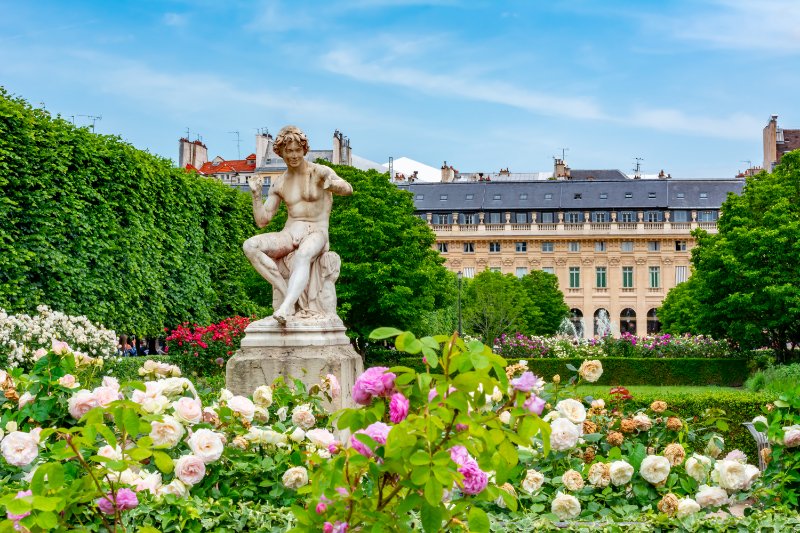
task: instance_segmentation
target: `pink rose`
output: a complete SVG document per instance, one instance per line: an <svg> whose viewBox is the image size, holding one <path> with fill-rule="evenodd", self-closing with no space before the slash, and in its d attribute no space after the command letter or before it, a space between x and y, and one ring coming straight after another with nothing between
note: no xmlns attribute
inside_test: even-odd
<svg viewBox="0 0 800 533"><path fill-rule="evenodd" d="M179 480L188 485L192 486L201 482L206 473L205 461L194 455L184 455L175 461L175 475Z"/></svg>
<svg viewBox="0 0 800 533"><path fill-rule="evenodd" d="M381 422L375 422L366 428L355 432L350 441L353 448L359 453L367 457L372 457L374 454L372 450L355 436L359 434L364 434L368 436L378 444L381 445L385 444L391 427Z"/></svg>
<svg viewBox="0 0 800 533"><path fill-rule="evenodd" d="M255 404L247 398L243 396L233 396L228 402L228 407L233 411L241 415L241 417L251 423L255 415Z"/></svg>
<svg viewBox="0 0 800 533"><path fill-rule="evenodd" d="M7 519L17 522L14 527L18 530L22 530L19 526L18 522L25 518L31 514L30 512L26 512L22 514L14 514L7 511ZM32 496L33 494L31 490L17 492L15 499L18 499L24 497Z"/></svg>
<svg viewBox="0 0 800 533"><path fill-rule="evenodd" d="M102 386L110 388L119 391L120 387L119 381L115 377L109 376L105 376L102 380Z"/></svg>
<svg viewBox="0 0 800 533"><path fill-rule="evenodd" d="M127 488L122 488L117 490L115 499L113 494L110 492L106 495L98 499L96 503L102 512L110 515L114 514L117 510L122 511L135 508L139 503L135 492Z"/></svg>
<svg viewBox="0 0 800 533"><path fill-rule="evenodd" d="M68 409L71 416L76 419L79 419L92 409L99 406L99 402L92 392L84 389L81 389L68 400Z"/></svg>
<svg viewBox="0 0 800 533"><path fill-rule="evenodd" d="M519 378L512 379L510 383L516 390L524 392L530 392L531 390L541 388L544 384L542 380L529 371L525 371Z"/></svg>
<svg viewBox="0 0 800 533"><path fill-rule="evenodd" d="M388 367L371 367L364 372L356 381L353 388L353 400L357 403L363 405L367 405L372 402L373 397L389 397L394 391L394 381L396 377L395 373L388 372Z"/></svg>
<svg viewBox="0 0 800 533"><path fill-rule="evenodd" d="M104 407L115 401L120 399L121 395L118 390L111 387L102 386L94 389L93 394L97 401L99 405L104 406Z"/></svg>
<svg viewBox="0 0 800 533"><path fill-rule="evenodd" d="M71 349L67 343L60 341L56 340L52 340L51 347L51 351L57 354L61 355L69 353Z"/></svg>
<svg viewBox="0 0 800 533"><path fill-rule="evenodd" d="M459 468L458 472L464 476L462 489L465 494L472 495L477 494L484 490L488 483L488 475L480 469L477 463L473 458L471 460Z"/></svg>
<svg viewBox="0 0 800 533"><path fill-rule="evenodd" d="M63 376L58 380L59 385L63 386L63 387L71 389L77 387L77 381L75 375L67 374Z"/></svg>
<svg viewBox="0 0 800 533"><path fill-rule="evenodd" d="M535 395L532 395L524 402L523 407L529 410L529 411L538 415L542 413L546 403L543 399Z"/></svg>
<svg viewBox="0 0 800 533"><path fill-rule="evenodd" d="M407 417L409 409L409 400L399 392L392 395L389 407L390 413L390 418L391 422L396 424L401 422Z"/></svg>
<svg viewBox="0 0 800 533"><path fill-rule="evenodd" d="M172 403L175 413L175 417L183 423L196 424L202 420L203 415L203 411L201 403L199 399L186 397L182 397Z"/></svg>
<svg viewBox="0 0 800 533"><path fill-rule="evenodd" d="M340 397L341 393L341 387L339 382L335 375L331 374L327 374L325 379L329 382L331 398L335 400Z"/></svg>

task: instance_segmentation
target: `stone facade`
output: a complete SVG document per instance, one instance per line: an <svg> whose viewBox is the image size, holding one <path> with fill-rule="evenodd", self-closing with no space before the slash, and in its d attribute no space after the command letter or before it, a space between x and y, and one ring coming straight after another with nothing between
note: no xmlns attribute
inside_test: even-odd
<svg viewBox="0 0 800 533"><path fill-rule="evenodd" d="M785 129L778 127L777 121L778 115L772 115L768 123L763 130L763 148L764 154L763 169L769 172L772 171L775 165L779 164L783 154L795 150L800 149L800 129Z"/></svg>

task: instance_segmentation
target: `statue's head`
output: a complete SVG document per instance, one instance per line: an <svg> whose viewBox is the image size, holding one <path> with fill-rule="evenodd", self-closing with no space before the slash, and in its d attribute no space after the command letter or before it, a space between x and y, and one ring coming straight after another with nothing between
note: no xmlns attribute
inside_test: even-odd
<svg viewBox="0 0 800 533"><path fill-rule="evenodd" d="M279 156L283 157L283 149L292 141L297 142L303 149L304 155L308 153L309 149L308 141L306 135L297 126L291 125L287 125L281 129L276 138L273 147L274 152Z"/></svg>

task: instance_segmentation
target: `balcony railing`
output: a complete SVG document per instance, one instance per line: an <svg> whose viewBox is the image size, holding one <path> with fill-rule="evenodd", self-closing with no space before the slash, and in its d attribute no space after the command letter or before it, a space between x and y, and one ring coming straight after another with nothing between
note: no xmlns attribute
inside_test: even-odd
<svg viewBox="0 0 800 533"><path fill-rule="evenodd" d="M487 231L500 231L504 230L504 224L486 224L486 227L485 225Z"/></svg>
<svg viewBox="0 0 800 533"><path fill-rule="evenodd" d="M523 224L515 223L514 225L513 223L511 229L514 231L530 231L531 229L531 225L529 224Z"/></svg>
<svg viewBox="0 0 800 533"><path fill-rule="evenodd" d="M659 230L664 228L664 224L659 222L648 222L644 223L644 225L645 230L654 230L658 229Z"/></svg>
<svg viewBox="0 0 800 533"><path fill-rule="evenodd" d="M470 231L478 231L478 225L476 224L462 224L459 226L459 230L463 232Z"/></svg>
<svg viewBox="0 0 800 533"><path fill-rule="evenodd" d="M488 233L510 231L525 233L533 232L540 233L567 234L579 234L589 235L596 232L602 232L606 234L620 234L656 232L687 232L697 227L712 231L717 229L717 221L705 221L703 222L622 222L600 223L500 223L474 224L443 224L431 223L430 227L436 232L444 233L457 232Z"/></svg>
<svg viewBox="0 0 800 533"><path fill-rule="evenodd" d="M673 230L686 230L691 229L691 224L688 222L672 222L671 226Z"/></svg>
<svg viewBox="0 0 800 533"><path fill-rule="evenodd" d="M592 223L591 225L591 229L594 230L609 230L610 228L610 223Z"/></svg>
<svg viewBox="0 0 800 533"><path fill-rule="evenodd" d="M432 224L432 229L436 232L448 232L452 231L452 225L448 224Z"/></svg>
<svg viewBox="0 0 800 533"><path fill-rule="evenodd" d="M717 227L717 223L715 222L699 222L699 227L703 229L716 229Z"/></svg>
<svg viewBox="0 0 800 533"><path fill-rule="evenodd" d="M553 223L552 224L548 223L543 223L545 224L538 224L538 229L541 231L550 231L554 232L557 231L557 224Z"/></svg>
<svg viewBox="0 0 800 533"><path fill-rule="evenodd" d="M583 230L584 227L582 223L565 223L564 226L565 231L579 231Z"/></svg>
<svg viewBox="0 0 800 533"><path fill-rule="evenodd" d="M635 223L619 223L618 226L620 230L634 230L634 232L637 228L637 224Z"/></svg>

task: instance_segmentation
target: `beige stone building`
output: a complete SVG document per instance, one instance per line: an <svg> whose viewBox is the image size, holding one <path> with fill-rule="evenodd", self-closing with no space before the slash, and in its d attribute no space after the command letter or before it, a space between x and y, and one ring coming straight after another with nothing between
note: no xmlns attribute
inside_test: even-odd
<svg viewBox="0 0 800 533"><path fill-rule="evenodd" d="M571 170L557 159L554 173L514 174L504 170L499 173L458 174L450 167L442 166L442 183L398 184L413 194L417 212L437 234L437 248L445 259L447 268L469 278L486 269L523 276L535 268L555 274L572 314L573 322L585 337L596 333L597 317L606 311L615 334L626 331L640 335L660 330L656 312L668 290L690 276L690 256L694 241L690 232L699 227L715 233L720 206L729 193L740 193L745 180L696 180L672 179L663 173L652 179L631 178L617 170Z"/></svg>
<svg viewBox="0 0 800 533"><path fill-rule="evenodd" d="M779 115L772 115L769 121L763 130L763 150L764 154L763 169L771 172L780 161L783 154L800 148L800 129L786 129L778 127L777 119Z"/></svg>

